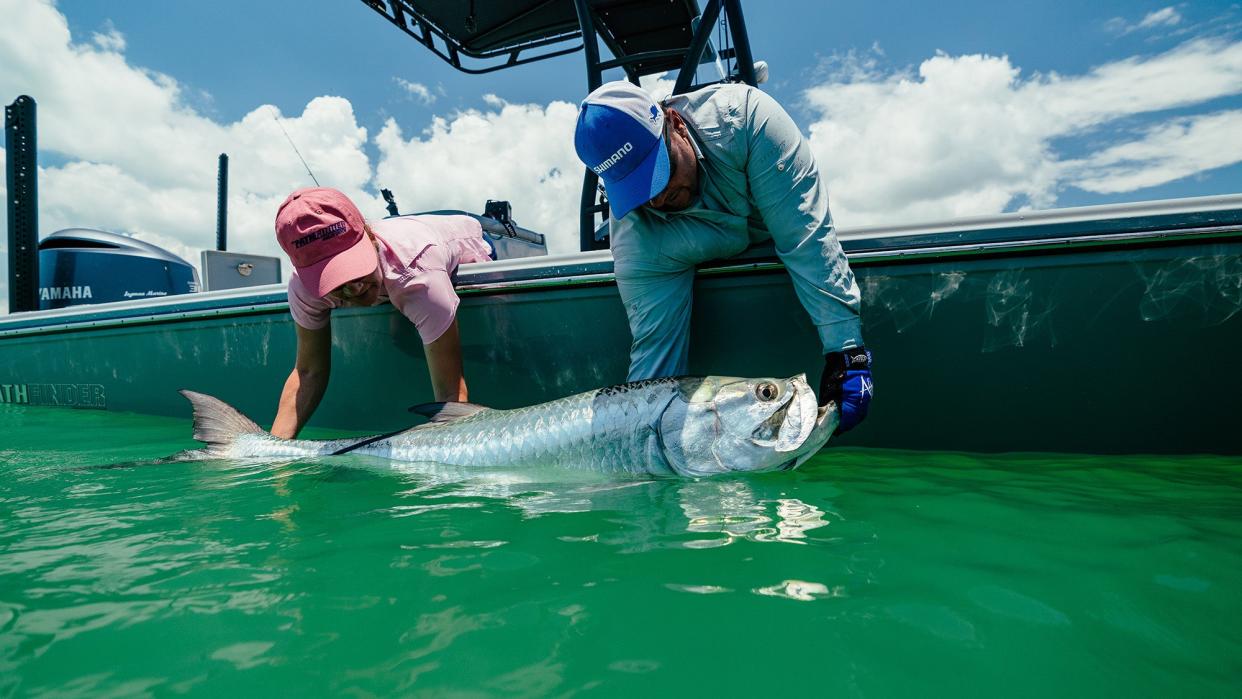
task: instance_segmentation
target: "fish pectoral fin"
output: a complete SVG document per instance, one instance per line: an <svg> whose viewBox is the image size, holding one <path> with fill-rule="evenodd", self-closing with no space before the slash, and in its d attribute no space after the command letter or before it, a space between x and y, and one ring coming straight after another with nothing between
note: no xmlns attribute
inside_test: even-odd
<svg viewBox="0 0 1242 699"><path fill-rule="evenodd" d="M444 423L468 417L489 408L477 404L461 402L432 402L409 407L408 412L419 414L428 417L431 423Z"/></svg>

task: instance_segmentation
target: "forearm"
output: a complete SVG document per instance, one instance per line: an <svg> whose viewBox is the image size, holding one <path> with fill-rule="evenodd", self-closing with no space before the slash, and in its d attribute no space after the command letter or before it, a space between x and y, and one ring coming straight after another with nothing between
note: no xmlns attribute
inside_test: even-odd
<svg viewBox="0 0 1242 699"><path fill-rule="evenodd" d="M318 406L326 389L329 377L327 371L301 371L295 368L290 374L286 381L280 397L278 410L270 432L275 436L286 439L295 438Z"/></svg>
<svg viewBox="0 0 1242 699"><path fill-rule="evenodd" d="M468 402L468 389L464 378L458 369L456 376L439 376L435 373L431 374L434 396L436 402Z"/></svg>
<svg viewBox="0 0 1242 699"><path fill-rule="evenodd" d="M466 402L468 398L468 391L463 372L458 326L455 318L451 325L439 338L428 344L424 345L424 349L435 400L439 402Z"/></svg>

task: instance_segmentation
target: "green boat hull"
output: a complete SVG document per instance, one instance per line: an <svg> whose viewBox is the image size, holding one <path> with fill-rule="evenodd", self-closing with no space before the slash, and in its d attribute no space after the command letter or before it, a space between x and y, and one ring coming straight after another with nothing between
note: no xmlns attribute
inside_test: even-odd
<svg viewBox="0 0 1242 699"><path fill-rule="evenodd" d="M930 232L860 232L844 238L863 292L864 334L875 358L876 395L868 421L833 443L935 450L1112 453L1242 453L1242 431L1236 428L1242 317L1242 205L1232 197L1223 208L1040 224L950 228ZM98 306L13 316L0 322L0 399L7 403L57 405L188 416L188 407L175 390L189 388L221 397L262 423L269 422L294 357L295 334L281 290L269 287L243 294L173 298L151 307ZM525 405L625 380L630 338L606 253L549 258L538 267L478 269L462 275L460 319L466 375L473 401L504 408ZM772 251L755 250L748 257L704 267L696 283L690 364L692 373L757 376L807 373L816 382L823 363L812 327ZM332 383L311 424L368 432L396 429L413 421L405 408L431 399L421 343L413 326L389 306L335 312Z"/></svg>

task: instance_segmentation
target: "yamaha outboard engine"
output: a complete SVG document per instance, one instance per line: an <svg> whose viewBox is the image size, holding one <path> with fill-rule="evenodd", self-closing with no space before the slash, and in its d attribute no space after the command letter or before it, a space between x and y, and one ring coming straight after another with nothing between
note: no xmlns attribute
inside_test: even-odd
<svg viewBox="0 0 1242 699"><path fill-rule="evenodd" d="M41 310L77 305L137 299L155 298L199 291L198 273L188 262L158 247L127 236L85 228L74 228L54 232L39 243L39 306Z"/></svg>

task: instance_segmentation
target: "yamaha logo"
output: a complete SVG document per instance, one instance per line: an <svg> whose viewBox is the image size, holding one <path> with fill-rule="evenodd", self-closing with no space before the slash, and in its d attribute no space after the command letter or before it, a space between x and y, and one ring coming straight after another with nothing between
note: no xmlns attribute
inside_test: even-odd
<svg viewBox="0 0 1242 699"><path fill-rule="evenodd" d="M91 286L42 287L39 290L41 301L57 300L80 299L92 299Z"/></svg>

